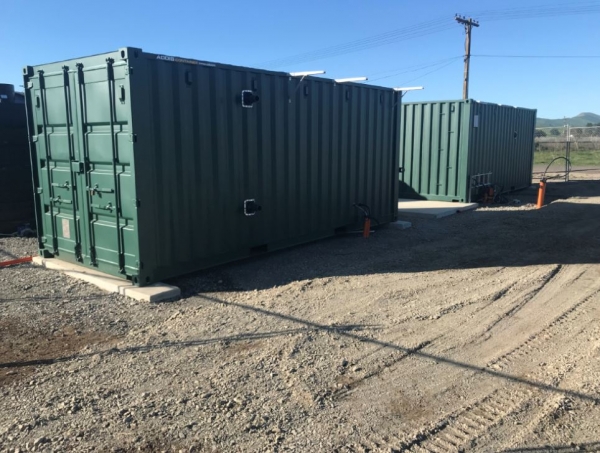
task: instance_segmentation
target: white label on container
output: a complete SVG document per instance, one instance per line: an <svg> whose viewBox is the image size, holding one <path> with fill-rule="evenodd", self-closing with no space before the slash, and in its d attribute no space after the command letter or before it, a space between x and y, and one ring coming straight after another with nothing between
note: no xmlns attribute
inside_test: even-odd
<svg viewBox="0 0 600 453"><path fill-rule="evenodd" d="M70 227L69 220L63 218L62 221L62 225L63 237L67 239L69 239L71 238L70 231Z"/></svg>
<svg viewBox="0 0 600 453"><path fill-rule="evenodd" d="M475 115L474 118L473 127L477 128L479 125L479 115Z"/></svg>

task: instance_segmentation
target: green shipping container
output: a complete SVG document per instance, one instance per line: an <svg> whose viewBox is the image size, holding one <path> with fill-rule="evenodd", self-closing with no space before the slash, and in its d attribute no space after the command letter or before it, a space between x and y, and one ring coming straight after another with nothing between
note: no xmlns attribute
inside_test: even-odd
<svg viewBox="0 0 600 453"><path fill-rule="evenodd" d="M399 95L388 88L356 84L337 84L333 80L239 67L144 52L134 48L124 48L115 52L25 68L24 72L35 186L39 211L38 228L41 254L89 266L143 285L267 251L327 237L361 223L363 214L354 204L368 204L372 213L382 224L397 219Z"/></svg>
<svg viewBox="0 0 600 453"><path fill-rule="evenodd" d="M486 187L493 186L500 192L507 192L529 187L532 181L532 173L536 110L467 100L404 104L401 122L399 170L399 197L447 201L478 201Z"/></svg>
<svg viewBox="0 0 600 453"><path fill-rule="evenodd" d="M35 222L34 203L34 196L32 188L32 174L27 132L27 125L22 93L15 93L12 84L0 84L0 234L12 234L29 223L32 230Z"/></svg>

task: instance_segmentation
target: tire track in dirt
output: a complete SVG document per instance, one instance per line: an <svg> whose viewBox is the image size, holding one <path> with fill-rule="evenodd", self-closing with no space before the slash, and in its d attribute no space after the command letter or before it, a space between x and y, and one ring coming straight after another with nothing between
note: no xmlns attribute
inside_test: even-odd
<svg viewBox="0 0 600 453"><path fill-rule="evenodd" d="M497 370L501 370L509 367L513 361L528 355L530 350L540 346L547 341L559 334L565 324L574 321L582 315L586 313L582 308L592 300L596 295L600 293L600 289L588 295L555 318L544 328L531 336L524 342L505 354L489 362L485 367Z"/></svg>
<svg viewBox="0 0 600 453"><path fill-rule="evenodd" d="M537 427L541 426L544 420L552 416L561 410L561 408L570 406L572 402L571 398L565 395L554 395L542 403L542 407L537 410L523 407L523 412L534 412L532 415L530 420L516 432L513 425L508 428L504 428L510 432L510 441L506 443L505 448L509 448L522 442L530 433L534 432ZM516 416L518 411L514 411ZM485 437L485 432L481 437ZM499 448L500 452L503 449Z"/></svg>
<svg viewBox="0 0 600 453"><path fill-rule="evenodd" d="M512 421L499 426L494 434L495 439L505 439L503 445L498 445L498 451L510 448L523 443L531 435L541 428L547 420L555 420L573 409L575 396L566 393L548 394L544 399L537 398L538 405L528 403L513 413ZM599 347L600 343L597 339L600 329L595 325L590 332L587 327L594 325L593 320L589 325L570 337L574 339L569 350L562 355L562 359L567 359L558 372L553 375L550 384L557 388L566 387L582 392L581 377L585 370L581 370L577 373L578 369L590 352ZM592 400L581 403L596 405L600 400L593 400L595 393L588 390L588 394ZM478 440L479 444L489 442L490 433L486 432ZM584 340L596 337L596 340L591 342ZM519 424L514 423L515 419L519 419ZM582 344L587 345L582 349ZM585 414L580 414L585 418Z"/></svg>
<svg viewBox="0 0 600 453"><path fill-rule="evenodd" d="M490 325L486 329L480 336L488 335L499 323L508 319L522 309L526 304L532 300L546 288L551 284L551 283L559 274L564 269L563 265L556 265L553 269L544 276L539 286L526 294L522 301L509 309L509 310L502 314ZM499 294L499 297L492 302L496 302L502 298L505 294Z"/></svg>
<svg viewBox="0 0 600 453"><path fill-rule="evenodd" d="M452 300L456 296L465 292L459 286L469 279L465 278L454 281L456 288L450 288L435 284L433 285L429 281L424 281L421 286L407 289L386 291L374 301L377 302L393 299L410 299L404 304L403 309L410 312L428 307L434 308L439 308L440 302L439 293L442 288L445 293L445 299ZM471 283L471 290L475 293L486 287L485 280L476 284ZM412 313L401 318L400 321L409 321L419 318L419 314ZM428 299L429 304L423 304L423 298ZM427 316L432 314L428 312ZM442 310L446 308L442 306Z"/></svg>
<svg viewBox="0 0 600 453"><path fill-rule="evenodd" d="M365 383L370 379L379 375L385 370L408 358L417 352L421 351L432 343L438 338L425 341L410 349L405 352L391 354L380 364L371 371L364 375L356 378L352 377L345 377L343 374L338 381L338 385L342 387L333 391L332 398L336 400L342 399L348 395L356 387Z"/></svg>
<svg viewBox="0 0 600 453"><path fill-rule="evenodd" d="M460 451L472 445L477 438L483 435L511 414L521 409L530 399L535 390L530 387L517 384L512 384L505 387L495 390L466 407L441 419L430 429L417 433L407 442L397 442L400 447L391 451L406 452L427 452L434 453ZM496 370L508 367L529 354L529 350L541 346L549 340L562 334L571 335L565 327L587 313L586 306L600 293L600 289L596 289L556 317L543 329L530 337L522 344L500 357L488 363L486 367ZM577 360L571 359L567 365L552 371L550 375L546 369L527 378L540 382L545 382L556 388L574 368ZM577 275L571 282L578 280L585 274L586 270ZM569 399L563 394L556 400ZM574 344L570 347L578 350L578 345ZM556 357L550 361L556 362Z"/></svg>
<svg viewBox="0 0 600 453"><path fill-rule="evenodd" d="M433 315L434 320L448 314L456 313L460 310L475 305L479 305L471 314L479 313L497 302L504 299L506 295L512 293L515 288L520 288L527 289L529 295L531 283L540 278L544 280L544 285L547 284L548 274L555 274L550 276L550 280L559 272L562 265L558 265L549 272L537 270L524 276L512 277L515 272L512 268L507 273L503 273L498 277L504 281L501 288L491 286L490 291L480 294L476 294L481 290L489 286L489 282L476 288L475 292L470 288L469 293L473 292L475 295L467 299L442 308ZM507 270L507 268L501 268L492 274L497 275L503 270ZM431 319L426 316L421 316L416 319ZM560 268L557 271L556 267ZM482 336L486 334L485 331Z"/></svg>
<svg viewBox="0 0 600 453"><path fill-rule="evenodd" d="M550 269L545 269L541 272L535 272L530 274L526 277L520 279L516 282L512 282L504 288L508 292L511 288L529 286L531 282L541 280L540 286L536 287L534 291L538 294L543 286L547 286L551 280L559 274L562 267L555 266ZM443 374L439 374L443 371L437 369L431 370L435 376L430 375L430 378L436 380L443 379ZM451 384L449 388L445 389L442 393L444 394L453 389L459 389L463 386L457 380L455 384ZM547 326L540 334L543 335L546 330L561 321L558 318L552 320L551 325ZM564 278L560 280L562 284L566 280L571 281L570 277L573 273L566 274L567 279ZM490 371L494 370L491 362L486 366L484 361L482 364L485 367L491 368ZM577 280L585 271L578 273L572 281ZM514 297L521 297L522 291L518 290ZM439 338L445 337L450 331L446 332L444 328L444 331ZM482 372L475 371L475 375L479 374ZM485 391L486 395L488 391L484 389L479 389ZM510 352L505 355L510 357ZM516 360L522 356L513 358ZM589 296L589 298L593 297L593 294ZM413 357L413 359L417 359L417 357Z"/></svg>
<svg viewBox="0 0 600 453"><path fill-rule="evenodd" d="M516 414L516 416L522 415L520 422L517 426L512 425L504 427L502 431L508 431L509 436L500 436L508 440L499 446L499 450L507 449L526 442L527 438L539 431L548 420L556 420L572 409L575 404L571 395L558 394L551 395L539 406L526 410L524 414ZM586 384L582 382L582 377L587 375L588 379L593 380L593 374L589 373L589 369L581 369L581 365L585 364L585 360L581 358L577 360L571 360L567 367L569 374L560 384L583 390ZM598 336L600 328L596 325L591 332L584 329L577 335L588 339L597 338L589 344L588 348L581 352L580 357L585 357L584 351L593 351L600 347ZM586 418L589 414L585 413L586 405L581 405L580 410L580 417ZM587 402L587 407L597 405L597 401ZM588 393L592 395L600 393L587 388ZM579 344L588 342L577 342L579 350ZM573 373L579 368L579 373ZM559 382L553 384L558 386Z"/></svg>
<svg viewBox="0 0 600 453"><path fill-rule="evenodd" d="M544 278L547 274L547 272L538 270L532 272L524 276L520 276L515 279L510 280L516 272L513 268L506 275L502 275L505 281L504 286L499 289L492 287L491 292L483 295L480 295L463 303L455 304L467 307L478 303L482 304L472 313L475 314L481 312L497 302L505 300L505 296L511 293L517 288L525 287L528 291L532 282L540 278ZM488 283L484 287L489 285Z"/></svg>
<svg viewBox="0 0 600 453"><path fill-rule="evenodd" d="M515 281L509 283L499 290L495 290L490 294L481 295L467 300L459 302L451 306L445 308L438 312L438 317L451 313L455 313L460 309L469 307L472 305L480 304L485 301L482 306L477 308L473 313L477 313L485 309L502 298L520 284L524 284L528 282L527 278L522 278L522 279Z"/></svg>
<svg viewBox="0 0 600 453"><path fill-rule="evenodd" d="M544 391L517 384L512 384L495 390L456 412L441 419L431 428L422 431L413 436L410 440L400 443L398 448L391 450L397 452L412 452L447 453L451 452L462 451L475 444L478 439L500 424L509 416L524 408L535 394ZM557 388L575 368L576 364L579 359L579 355L574 357L563 366L548 373L547 370L538 373L531 378L539 382L544 382ZM556 400L569 399L563 394L558 396Z"/></svg>
<svg viewBox="0 0 600 453"><path fill-rule="evenodd" d="M397 452L418 452L441 453L460 451L470 445L476 439L492 427L498 424L507 416L519 408L531 396L532 390L520 389L512 392L506 389L499 389L486 396L482 399L464 409L462 412L438 422L433 429L420 433L410 441L399 448Z"/></svg>

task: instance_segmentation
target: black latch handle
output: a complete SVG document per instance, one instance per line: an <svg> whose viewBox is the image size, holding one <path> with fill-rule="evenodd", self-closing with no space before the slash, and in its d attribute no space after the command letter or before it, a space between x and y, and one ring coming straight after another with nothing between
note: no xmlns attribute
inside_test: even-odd
<svg viewBox="0 0 600 453"><path fill-rule="evenodd" d="M244 214L247 216L252 216L256 214L258 212L262 210L262 206L258 204L257 204L255 199L249 199L244 201Z"/></svg>

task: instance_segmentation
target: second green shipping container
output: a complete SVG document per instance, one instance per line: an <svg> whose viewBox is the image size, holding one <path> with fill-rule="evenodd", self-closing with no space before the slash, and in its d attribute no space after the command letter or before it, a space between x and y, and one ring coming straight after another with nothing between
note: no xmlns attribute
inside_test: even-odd
<svg viewBox="0 0 600 453"><path fill-rule="evenodd" d="M479 200L483 191L488 187L493 187L498 192L508 192L529 187L532 181L532 174L536 110L469 100L405 103L401 120L399 171L399 198L407 198L463 202Z"/></svg>

